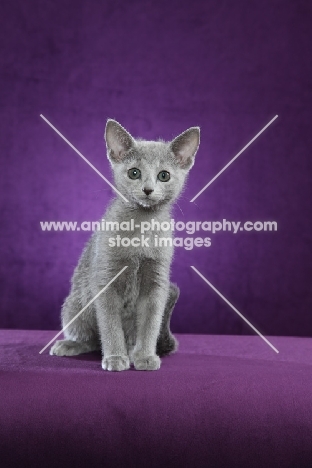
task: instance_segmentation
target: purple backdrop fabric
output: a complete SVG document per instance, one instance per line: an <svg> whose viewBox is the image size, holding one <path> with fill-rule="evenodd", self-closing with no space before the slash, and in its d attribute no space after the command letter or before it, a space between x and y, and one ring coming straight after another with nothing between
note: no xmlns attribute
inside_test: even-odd
<svg viewBox="0 0 312 468"><path fill-rule="evenodd" d="M172 1L101 1L61 0L1 2L1 82L1 218L1 327L54 329L58 327L60 306L69 289L69 280L89 232L48 233L40 230L39 221L60 220L79 221L100 219L113 192L38 115L43 114L106 176L111 177L102 137L107 117L115 118L135 136L151 139L161 137L169 140L190 126L201 126L201 146L186 189L174 214L176 220L278 221L278 232L215 233L210 248L177 249L171 276L181 289L181 295L172 323L175 332L246 334L251 330L189 267L193 265L261 331L269 335L312 335L311 306L311 114L311 2L307 1ZM280 116L193 204L188 201L276 115Z"/></svg>
<svg viewBox="0 0 312 468"><path fill-rule="evenodd" d="M100 354L94 353L68 358L39 354L40 349L56 334L50 331L0 330L0 339L3 344L0 360L1 385L0 390L0 463L2 467L87 467L226 467L253 468L260 467L299 468L312 467L312 415L311 392L312 379L311 368L312 338L270 337L281 353L276 354L257 336L233 336L179 335L180 347L178 353L163 359L162 367L156 372L140 372L133 369L120 373L105 372L100 367Z"/></svg>

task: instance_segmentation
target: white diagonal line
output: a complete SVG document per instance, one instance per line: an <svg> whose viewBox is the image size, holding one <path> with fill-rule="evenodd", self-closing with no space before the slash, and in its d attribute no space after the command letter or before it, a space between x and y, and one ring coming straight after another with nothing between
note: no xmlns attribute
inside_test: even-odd
<svg viewBox="0 0 312 468"><path fill-rule="evenodd" d="M119 272L113 279L109 281L106 286L99 291L88 303L79 313L74 316L74 318L70 320L64 328L53 337L53 339L38 353L40 354L57 338L61 335L66 328L70 325L83 313L85 309L91 305L111 284L116 280L119 275L123 273L123 271L129 266L124 266Z"/></svg>
<svg viewBox="0 0 312 468"><path fill-rule="evenodd" d="M245 321L262 339L277 353L279 353L279 352L267 339L267 338L262 335L245 317L227 300L210 282L193 266L190 267L210 286L227 304Z"/></svg>
<svg viewBox="0 0 312 468"><path fill-rule="evenodd" d="M114 185L108 180L105 177L94 165L84 156L60 133L49 121L49 120L45 118L41 113L40 116L58 135L76 152L93 170L121 197L127 202L128 202L127 198L123 196Z"/></svg>
<svg viewBox="0 0 312 468"><path fill-rule="evenodd" d="M224 166L222 170L218 173L194 196L189 202L193 202L218 178L240 155L263 133L266 129L270 125L277 119L278 115L277 115L265 125L260 132L258 132L256 136L245 145L228 163Z"/></svg>

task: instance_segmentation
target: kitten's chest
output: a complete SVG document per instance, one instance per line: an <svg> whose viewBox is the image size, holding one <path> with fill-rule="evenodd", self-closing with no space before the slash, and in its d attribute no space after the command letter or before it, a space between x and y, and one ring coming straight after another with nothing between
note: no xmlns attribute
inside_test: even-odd
<svg viewBox="0 0 312 468"><path fill-rule="evenodd" d="M128 267L128 273L127 278L122 287L122 316L124 319L128 319L132 318L140 293L141 280L138 268L134 268Z"/></svg>
<svg viewBox="0 0 312 468"><path fill-rule="evenodd" d="M124 212L122 216L119 216L112 221L108 218L106 221L107 228L103 237L103 247L110 257L124 261L138 257L143 258L155 259L156 261L160 261L165 257L170 261L173 252L171 219L164 217L154 217L149 214L139 216L134 212Z"/></svg>

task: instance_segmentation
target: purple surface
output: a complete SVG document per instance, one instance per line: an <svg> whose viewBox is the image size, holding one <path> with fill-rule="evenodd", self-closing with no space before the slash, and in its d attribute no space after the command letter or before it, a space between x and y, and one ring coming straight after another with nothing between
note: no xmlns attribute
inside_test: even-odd
<svg viewBox="0 0 312 468"><path fill-rule="evenodd" d="M164 358L160 370L153 372L127 371L120 373L109 373L100 369L100 353L68 358L51 357L46 353L39 355L39 350L53 337L54 331L0 331L1 348L0 363L0 454L1 466L12 467L18 466L47 467L123 466L132 467L143 466L160 467L192 466L273 467L309 467L312 462L312 413L311 390L312 380L311 365L312 339L277 337L270 338L281 353L275 354L259 337L179 335L180 348L177 354Z"/></svg>
<svg viewBox="0 0 312 468"><path fill-rule="evenodd" d="M89 233L42 233L38 221L51 220L96 220L101 217L112 194L110 189L38 115L43 114L108 178L109 165L104 152L103 132L107 117L117 118L135 137L170 139L191 125L201 125L201 146L185 192L175 213L176 220L277 220L278 232L228 233L214 234L210 249L177 250L173 268L173 278L181 288L181 297L172 323L176 332L246 334L250 329L188 267L193 263L263 334L312 336L311 239L311 68L311 2L298 0L250 2L246 1L118 1L46 0L0 2L1 169L0 326L7 328L56 329L59 325L60 306L69 289L69 279ZM188 201L277 113L280 117L193 204Z"/></svg>

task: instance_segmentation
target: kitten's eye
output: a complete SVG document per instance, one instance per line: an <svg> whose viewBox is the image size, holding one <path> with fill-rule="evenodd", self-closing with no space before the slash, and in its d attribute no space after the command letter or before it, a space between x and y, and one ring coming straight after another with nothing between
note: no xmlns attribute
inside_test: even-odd
<svg viewBox="0 0 312 468"><path fill-rule="evenodd" d="M128 174L129 178L134 180L135 179L139 179L141 176L141 171L138 169L136 168L132 168L128 170Z"/></svg>
<svg viewBox="0 0 312 468"><path fill-rule="evenodd" d="M161 171L158 175L158 179L163 182L165 182L169 181L170 177L170 173L166 171Z"/></svg>

